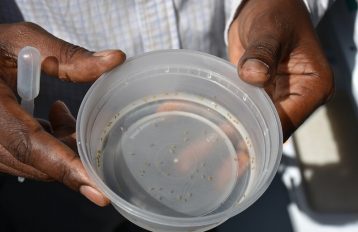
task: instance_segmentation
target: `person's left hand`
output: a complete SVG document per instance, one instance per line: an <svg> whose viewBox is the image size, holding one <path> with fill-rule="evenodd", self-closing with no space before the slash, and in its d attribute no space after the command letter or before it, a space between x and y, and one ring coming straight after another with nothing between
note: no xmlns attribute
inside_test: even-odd
<svg viewBox="0 0 358 232"><path fill-rule="evenodd" d="M75 150L74 126L75 122L67 108L62 102L56 102L53 106L50 113L51 125L40 123L19 106L16 96L16 83L17 55L20 49L26 46L31 46L39 49L42 59L42 71L49 75L57 77L63 80L74 82L93 82L103 73L123 63L126 55L120 50L111 50L92 52L64 41L52 35L36 24L30 23L16 23L14 24L0 24L0 172L22 177L45 181L55 180L64 184L70 188L80 192L90 200L98 205L103 206L110 202L88 176Z"/></svg>

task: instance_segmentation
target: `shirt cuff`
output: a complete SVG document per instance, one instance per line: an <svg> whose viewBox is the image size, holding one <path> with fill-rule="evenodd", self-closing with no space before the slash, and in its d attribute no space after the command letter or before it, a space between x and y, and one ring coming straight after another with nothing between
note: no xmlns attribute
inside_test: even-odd
<svg viewBox="0 0 358 232"><path fill-rule="evenodd" d="M237 11L242 1L243 0L233 0L232 2L230 15L227 21L225 26L224 37L225 43L227 47L228 44L228 32L231 25L233 21Z"/></svg>

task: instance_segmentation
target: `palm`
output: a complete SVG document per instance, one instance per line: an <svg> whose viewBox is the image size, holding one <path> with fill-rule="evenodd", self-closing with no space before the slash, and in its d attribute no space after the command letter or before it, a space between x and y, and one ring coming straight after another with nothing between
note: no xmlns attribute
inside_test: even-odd
<svg viewBox="0 0 358 232"><path fill-rule="evenodd" d="M289 54L288 58L279 64L276 74L271 83L268 84L265 89L272 99L278 111L284 128L295 128L305 119L309 116L309 114L322 104L324 100L320 98L324 87L322 84L322 75L319 69L314 65L320 61L315 60L315 56L311 56L310 51L306 51L303 49L297 48Z"/></svg>

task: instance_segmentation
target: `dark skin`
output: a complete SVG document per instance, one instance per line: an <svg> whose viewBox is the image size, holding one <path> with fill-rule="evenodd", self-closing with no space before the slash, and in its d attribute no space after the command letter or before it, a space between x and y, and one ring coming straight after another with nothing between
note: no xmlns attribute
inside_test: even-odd
<svg viewBox="0 0 358 232"><path fill-rule="evenodd" d="M92 82L103 73L124 62L125 58L124 53L118 50L105 51L94 53L73 45L54 37L37 25L29 23L21 23L17 24L7 24L0 25L0 45L1 49L0 60L0 170L2 172L33 179L46 181L55 180L63 183L72 189L79 191L89 199L98 205L103 206L109 203L108 199L100 192L88 177L78 156L75 151L75 120L65 105L60 102L54 103L49 115L51 125L41 124L25 112L18 103L15 95L16 89L16 57L20 49L27 45L35 47L39 50L42 56L42 71L48 74L67 81L78 82Z"/></svg>
<svg viewBox="0 0 358 232"><path fill-rule="evenodd" d="M302 0L269 0L248 0L243 4L230 28L228 38L228 51L230 61L238 66L239 75L244 81L257 86L264 87L276 106L282 124L284 141L296 130L313 111L326 102L332 96L334 89L332 72L321 48L310 19L309 14Z"/></svg>
<svg viewBox="0 0 358 232"><path fill-rule="evenodd" d="M102 206L108 204L109 200L103 195L89 179L75 151L75 142L74 138L75 126L75 120L64 104L60 102L54 103L49 116L51 125L41 124L25 112L18 104L14 93L16 89L16 56L21 48L28 45L38 48L42 56L42 71L50 75L56 76L63 80L75 82L89 82L93 81L105 72L124 62L125 56L123 52L115 50L94 53L70 44L56 38L45 31L37 25L26 23L17 24L0 25L0 85L0 171L14 175L45 181L56 180L81 193L96 204ZM243 80L254 85L264 87L272 99L279 114L283 129L284 139L288 138L301 123L318 107L327 101L333 93L333 75L317 39L307 11L301 0L248 0L243 4L229 30L228 43L228 50L230 61L238 66L238 72Z"/></svg>

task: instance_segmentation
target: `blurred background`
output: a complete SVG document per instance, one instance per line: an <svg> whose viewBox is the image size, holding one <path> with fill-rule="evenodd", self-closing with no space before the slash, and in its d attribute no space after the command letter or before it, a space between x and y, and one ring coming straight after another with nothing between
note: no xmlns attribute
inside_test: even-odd
<svg viewBox="0 0 358 232"><path fill-rule="evenodd" d="M284 154L279 171L270 187L256 203L244 212L226 222L214 230L221 232L237 231L316 232L351 232L358 231L358 153L356 148L358 141L358 59L356 59L358 39L357 0L337 0L317 27L317 31L325 51L335 73L336 91L335 95L329 103L317 110L284 146ZM96 207L79 194L72 191L57 183L44 183L27 180L21 184L17 182L17 178L0 174L0 231L18 232L25 231L144 231L127 222L110 206L103 208ZM15 3L10 0L1 0L0 5L0 23L22 21L22 16ZM84 95L86 91L82 89L77 93ZM41 82L42 86L47 81L45 77ZM69 102L70 105L78 105L78 102ZM44 114L38 111L37 116Z"/></svg>

